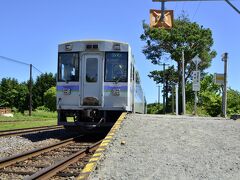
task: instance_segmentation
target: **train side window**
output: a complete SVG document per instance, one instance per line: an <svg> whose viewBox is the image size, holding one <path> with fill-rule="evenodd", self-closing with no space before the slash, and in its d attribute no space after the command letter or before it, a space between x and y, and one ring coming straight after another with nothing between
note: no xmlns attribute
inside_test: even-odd
<svg viewBox="0 0 240 180"><path fill-rule="evenodd" d="M140 84L140 77L138 71L136 71L136 84Z"/></svg>
<svg viewBox="0 0 240 180"><path fill-rule="evenodd" d="M130 71L131 69L130 74L130 80L132 83L133 79L133 64L131 62L131 67Z"/></svg>
<svg viewBox="0 0 240 180"><path fill-rule="evenodd" d="M58 81L79 81L79 57L78 53L59 53L59 55L58 60L59 58L58 65Z"/></svg>
<svg viewBox="0 0 240 180"><path fill-rule="evenodd" d="M96 58L88 58L86 62L86 82L91 82L89 83L97 82L98 78L98 59Z"/></svg>
<svg viewBox="0 0 240 180"><path fill-rule="evenodd" d="M105 58L106 56L105 63L105 82L127 82L128 64L128 53L126 52L107 52Z"/></svg>

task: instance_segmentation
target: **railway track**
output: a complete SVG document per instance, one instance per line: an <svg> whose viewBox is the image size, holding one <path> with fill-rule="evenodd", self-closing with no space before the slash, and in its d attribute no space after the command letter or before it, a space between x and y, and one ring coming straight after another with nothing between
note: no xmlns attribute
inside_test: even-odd
<svg viewBox="0 0 240 180"><path fill-rule="evenodd" d="M65 128L62 126L54 125L56 126L48 126L38 127L30 128L20 129L10 130L4 131L0 131L0 137L18 135L20 135L28 133L33 133L41 131L49 131L63 129Z"/></svg>
<svg viewBox="0 0 240 180"><path fill-rule="evenodd" d="M39 148L28 152L1 159L0 160L0 179L56 179L60 179L73 178L78 176L82 169L88 161L101 142L101 140L97 139L87 139L82 136L77 136L79 137L72 138L50 145L43 148Z"/></svg>

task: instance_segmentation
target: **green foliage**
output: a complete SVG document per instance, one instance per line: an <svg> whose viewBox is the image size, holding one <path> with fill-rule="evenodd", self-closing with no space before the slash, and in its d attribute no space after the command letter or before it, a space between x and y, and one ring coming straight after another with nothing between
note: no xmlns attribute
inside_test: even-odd
<svg viewBox="0 0 240 180"><path fill-rule="evenodd" d="M209 91L205 91L207 92L202 92L201 95L202 101L202 105L205 109L207 113L211 116L216 116L220 115L221 111L221 97L217 94L213 92Z"/></svg>
<svg viewBox="0 0 240 180"><path fill-rule="evenodd" d="M44 106L40 106L35 109L35 110L39 112L40 111L49 112L50 110L48 107Z"/></svg>
<svg viewBox="0 0 240 180"><path fill-rule="evenodd" d="M14 100L17 96L17 91L18 81L15 79L7 78L3 78L0 85L0 105L4 107L4 106L9 107L11 107L11 109L14 105Z"/></svg>
<svg viewBox="0 0 240 180"><path fill-rule="evenodd" d="M200 91L198 94L198 114L214 116L219 116L221 113L221 90L220 86L214 83L213 80L213 75L209 75L205 74L201 81L201 86ZM187 110L190 114L191 113L195 110L193 110L194 106L194 93L192 90L192 83L187 83L186 88L186 92Z"/></svg>
<svg viewBox="0 0 240 180"><path fill-rule="evenodd" d="M0 82L0 107L8 107L13 109L22 113L26 110L29 109L29 81L27 84L26 82L20 83L15 79L9 78L3 78ZM36 83L33 83L33 107L36 108L44 105L44 94L47 90L53 86L57 85L56 84L55 78L52 73L46 73L37 77ZM53 108L53 105L49 105L52 107L47 107L52 111L53 111L57 108ZM49 97L48 94L46 98L50 98ZM50 99L49 99L46 100L47 103ZM51 103L54 100L52 99L51 99Z"/></svg>
<svg viewBox="0 0 240 180"><path fill-rule="evenodd" d="M28 128L37 127L48 126L57 125L56 120L46 120L44 121L29 121L32 123L26 123L25 121L15 122L7 122L1 123L0 130L0 131L9 130L17 129Z"/></svg>
<svg viewBox="0 0 240 180"><path fill-rule="evenodd" d="M56 87L51 87L51 88L47 90L44 94L44 105L51 111L56 111Z"/></svg>
<svg viewBox="0 0 240 180"><path fill-rule="evenodd" d="M168 96L168 95L172 90L172 85L178 81L177 76L177 72L174 68L174 66L170 66L169 68L164 71L157 71L157 70L150 72L150 74L148 76L153 79L156 83L157 84L161 83L164 84L165 82L165 85L162 90L162 93L166 92L165 93L167 108L166 107L167 112L170 112L168 107L170 106L169 103L170 102Z"/></svg>
<svg viewBox="0 0 240 180"><path fill-rule="evenodd" d="M227 110L227 114L229 115L236 114L240 114L240 92L232 89L230 87L227 92L227 108L228 106Z"/></svg>
<svg viewBox="0 0 240 180"><path fill-rule="evenodd" d="M37 111L32 111L32 116L29 116L28 111L26 111L23 113L14 113L14 117L8 117L0 116L0 121L7 121L5 120L10 121L40 121L51 120L55 120L56 122L57 114L56 112L49 112L41 110L35 110Z"/></svg>
<svg viewBox="0 0 240 180"><path fill-rule="evenodd" d="M36 110L38 111L33 111L32 113L32 117L36 119L36 118L39 119L55 119L55 121L57 117L57 113L56 112L52 112L41 110Z"/></svg>
<svg viewBox="0 0 240 180"><path fill-rule="evenodd" d="M187 72L192 70L194 65L191 61L194 57L198 54L202 61L199 68L201 69L205 69L210 66L210 62L216 55L216 51L211 51L211 47L213 44L212 33L210 29L205 29L201 26L194 22L194 23L190 22L188 18L180 18L176 20L175 19L173 28L170 30L155 28L150 28L147 24L143 23L144 34L141 35L141 39L146 42L146 46L144 47L143 52L146 56L153 64L157 64L161 63L162 57L168 55L169 55L171 59L177 62L178 66L180 65L182 58L182 51L184 51L185 59L185 64L189 64L186 67Z"/></svg>
<svg viewBox="0 0 240 180"><path fill-rule="evenodd" d="M151 103L153 104L148 104L147 107L147 113L150 114L158 114L163 113L162 110L163 112L163 107L160 103L160 105L157 103Z"/></svg>
<svg viewBox="0 0 240 180"><path fill-rule="evenodd" d="M28 89L25 83L19 84L17 80L13 78L14 79L8 78L3 78L0 83L0 107L7 107L11 108L15 107L16 108L21 112L23 112L27 107L28 93L29 95Z"/></svg>
<svg viewBox="0 0 240 180"><path fill-rule="evenodd" d="M177 81L177 73L175 69L174 70L174 66L172 66L168 67L165 71L166 72L162 71L158 71L158 70L153 71L152 70L148 76L153 79L156 83L156 84L163 83L167 81L169 83L167 84L176 83Z"/></svg>
<svg viewBox="0 0 240 180"><path fill-rule="evenodd" d="M54 86L56 86L56 79L52 73L44 73L37 77L36 81L33 86L33 107L36 108L40 106L44 105L44 93L50 88Z"/></svg>
<svg viewBox="0 0 240 180"><path fill-rule="evenodd" d="M198 115L220 116L222 112L222 93L221 86L214 83L213 80L213 75L211 74L207 75L207 73L201 81L201 88L199 93L198 94L198 100L199 98L198 107ZM229 88L227 91L227 112L228 116L232 115L233 114L240 114L240 92ZM192 90L192 83L187 83L186 87L187 107L187 112L191 114L193 112L194 102L194 93Z"/></svg>
<svg viewBox="0 0 240 180"><path fill-rule="evenodd" d="M213 75L209 74L211 75L205 75L204 77L201 81L201 87L199 95L199 106L205 109L206 113L211 116L217 116L221 114L221 90L220 86L214 83L213 79Z"/></svg>
<svg viewBox="0 0 240 180"><path fill-rule="evenodd" d="M143 49L143 52L148 60L150 60L153 64L160 65L164 59L170 59L176 62L177 66L177 71L173 75L172 73L173 79L177 79L179 86L179 101L181 105L181 90L182 78L181 74L182 70L181 68L182 58L182 52L184 52L184 56L185 62L184 66L185 68L185 82L188 82L191 76L192 71L195 70L195 66L192 60L198 54L202 61L199 65L198 69L202 71L209 67L211 64L212 59L216 56L216 52L214 50L210 50L213 44L212 32L209 28L205 28L201 26L194 22L190 22L190 20L183 15L183 16L175 20L172 30L168 30L161 28L150 28L149 25L143 22L143 28L144 32L140 38L147 43L146 44ZM153 80L160 83L163 76L155 71L150 73L149 77L153 78ZM180 109L182 109L181 106L180 104Z"/></svg>

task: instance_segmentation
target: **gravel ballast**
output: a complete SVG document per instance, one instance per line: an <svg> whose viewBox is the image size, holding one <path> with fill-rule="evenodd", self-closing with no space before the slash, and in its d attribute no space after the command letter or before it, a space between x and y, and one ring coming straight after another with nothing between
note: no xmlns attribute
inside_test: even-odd
<svg viewBox="0 0 240 180"><path fill-rule="evenodd" d="M66 133L64 130L54 130L52 131L40 132L17 136L0 137L0 159L21 153L26 152L33 149L42 147L58 142L63 139L66 139L69 135L70 137L70 133Z"/></svg>
<svg viewBox="0 0 240 180"><path fill-rule="evenodd" d="M180 116L148 115L129 114L114 137L112 142L110 143L101 160L98 164L96 170L91 174L90 179L240 179L240 123L235 121L218 118L207 118Z"/></svg>

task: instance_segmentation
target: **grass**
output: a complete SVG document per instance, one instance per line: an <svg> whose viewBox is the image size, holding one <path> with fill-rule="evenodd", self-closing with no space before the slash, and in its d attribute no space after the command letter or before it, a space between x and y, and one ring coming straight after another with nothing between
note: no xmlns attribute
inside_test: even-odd
<svg viewBox="0 0 240 180"><path fill-rule="evenodd" d="M0 130L6 130L17 129L34 127L45 126L56 125L57 123L57 113L55 112L36 111L33 111L31 116L28 115L28 112L24 112L24 114L19 113L15 113L14 116L15 117L6 117L0 116Z"/></svg>
<svg viewBox="0 0 240 180"><path fill-rule="evenodd" d="M25 122L27 121L11 122L4 122L0 123L0 131L3 130L9 130L16 129L29 128L33 127L48 126L55 125L57 124L56 120L47 120L43 121L31 121L28 123Z"/></svg>

